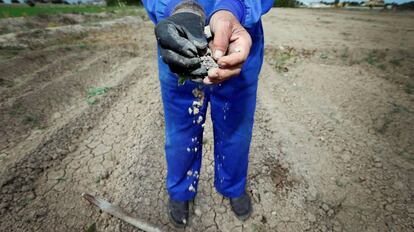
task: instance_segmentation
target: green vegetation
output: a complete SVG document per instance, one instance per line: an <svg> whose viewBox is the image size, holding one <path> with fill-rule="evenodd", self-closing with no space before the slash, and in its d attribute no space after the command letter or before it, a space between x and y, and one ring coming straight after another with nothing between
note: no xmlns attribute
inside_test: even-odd
<svg viewBox="0 0 414 232"><path fill-rule="evenodd" d="M379 54L374 51L374 52L369 53L365 60L368 63L373 66L377 67L379 69L384 70L386 69L384 64L380 61L383 60L385 55L383 54Z"/></svg>
<svg viewBox="0 0 414 232"><path fill-rule="evenodd" d="M102 95L106 93L110 90L110 87L99 87L95 88L89 89L87 93L87 97L86 102L90 105L95 105L98 101L98 99L96 98L98 95Z"/></svg>
<svg viewBox="0 0 414 232"><path fill-rule="evenodd" d="M86 230L83 231L88 232L95 232L96 230L96 223L91 224Z"/></svg>
<svg viewBox="0 0 414 232"><path fill-rule="evenodd" d="M26 109L21 103L17 103L13 105L12 108L9 113L12 116L19 116L23 114L26 110Z"/></svg>
<svg viewBox="0 0 414 232"><path fill-rule="evenodd" d="M409 152L404 149L404 150L399 153L398 155L408 160L414 161L414 155L409 153Z"/></svg>
<svg viewBox="0 0 414 232"><path fill-rule="evenodd" d="M402 105L400 105L396 103L391 102L390 104L392 105L392 113L412 113L412 111L406 107Z"/></svg>
<svg viewBox="0 0 414 232"><path fill-rule="evenodd" d="M278 0L276 1L275 2L273 6L276 7L295 7L301 5L302 5L304 4L295 0Z"/></svg>
<svg viewBox="0 0 414 232"><path fill-rule="evenodd" d="M408 94L413 94L414 92L414 85L413 85L409 83L407 83L404 88L404 91Z"/></svg>
<svg viewBox="0 0 414 232"><path fill-rule="evenodd" d="M20 103L15 103L12 107L8 113L12 117L19 121L24 125L28 125L32 127L35 127L39 129L44 129L44 127L41 123L39 117L29 111L24 105Z"/></svg>
<svg viewBox="0 0 414 232"><path fill-rule="evenodd" d="M137 6L117 7L113 6L109 7L100 6L80 5L65 5L39 4L34 7L30 7L25 5L18 6L14 5L0 5L0 18L17 17L29 16L44 15L50 15L64 13L100 13L104 12L117 13L124 15L132 12L138 8Z"/></svg>
<svg viewBox="0 0 414 232"><path fill-rule="evenodd" d="M28 124L37 125L38 123L38 119L37 117L30 114L26 114L26 116L25 114L22 120L23 124Z"/></svg>
<svg viewBox="0 0 414 232"><path fill-rule="evenodd" d="M102 180L102 176L100 175L96 177L95 182L95 183L99 185Z"/></svg>
<svg viewBox="0 0 414 232"><path fill-rule="evenodd" d="M178 80L178 85L181 86L185 84L186 80L186 78L181 76L180 76Z"/></svg>
<svg viewBox="0 0 414 232"><path fill-rule="evenodd" d="M68 180L68 178L64 176L60 177L59 176L56 180L59 182L64 182Z"/></svg>
<svg viewBox="0 0 414 232"><path fill-rule="evenodd" d="M394 66L398 66L398 67L402 66L401 63L404 59L405 58L396 58L392 59L388 62L390 63L394 65Z"/></svg>
<svg viewBox="0 0 414 232"><path fill-rule="evenodd" d="M328 55L323 53L320 54L320 59L328 59Z"/></svg>
<svg viewBox="0 0 414 232"><path fill-rule="evenodd" d="M128 6L137 5L142 6L142 5L141 1L133 0L105 0L108 7L109 6L118 6L120 7L128 5Z"/></svg>
<svg viewBox="0 0 414 232"><path fill-rule="evenodd" d="M3 153L1 154L0 155L0 161L7 160L8 158L7 154Z"/></svg>
<svg viewBox="0 0 414 232"><path fill-rule="evenodd" d="M410 110L410 109L404 106L393 102L389 102L389 103L391 107L390 112L384 115L383 121L383 125L379 128L378 127L377 132L381 134L385 134L391 123L393 123L393 115L396 114L404 114L408 113L410 114L414 112Z"/></svg>
<svg viewBox="0 0 414 232"><path fill-rule="evenodd" d="M298 60L299 55L297 51L293 48L289 47L288 48L282 49L277 50L275 54L275 67L277 71L282 72L288 72L289 70L288 66L292 64L296 64Z"/></svg>

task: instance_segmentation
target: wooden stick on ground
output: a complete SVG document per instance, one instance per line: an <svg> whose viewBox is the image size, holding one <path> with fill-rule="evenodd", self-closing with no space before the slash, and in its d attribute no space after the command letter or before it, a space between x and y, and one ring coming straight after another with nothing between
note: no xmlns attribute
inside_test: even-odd
<svg viewBox="0 0 414 232"><path fill-rule="evenodd" d="M110 203L107 201L101 198L93 196L87 193L82 193L82 197L92 204L96 206L102 210L103 211L107 213L140 229L147 232L161 232L161 230L128 214L119 207Z"/></svg>

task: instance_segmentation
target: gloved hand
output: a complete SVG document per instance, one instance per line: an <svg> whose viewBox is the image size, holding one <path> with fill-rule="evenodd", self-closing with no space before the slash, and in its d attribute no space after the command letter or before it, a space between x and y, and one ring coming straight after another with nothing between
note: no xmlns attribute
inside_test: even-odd
<svg viewBox="0 0 414 232"><path fill-rule="evenodd" d="M155 34L160 47L160 51L163 61L169 66L171 71L182 77L198 82L202 82L203 78L208 75L206 67L202 66L200 58L207 50L208 43L204 34L205 18L204 13L201 7L192 3L188 8L185 4L176 8L176 9L171 16L159 22L155 29Z"/></svg>

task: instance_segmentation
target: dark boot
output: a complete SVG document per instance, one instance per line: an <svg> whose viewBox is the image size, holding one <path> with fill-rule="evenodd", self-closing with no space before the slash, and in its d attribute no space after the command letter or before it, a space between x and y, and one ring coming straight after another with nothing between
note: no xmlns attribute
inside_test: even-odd
<svg viewBox="0 0 414 232"><path fill-rule="evenodd" d="M236 216L239 220L243 221L247 220L250 216L252 212L252 207L250 198L247 193L243 193L240 197L232 198L230 198L230 202L232 210L236 215Z"/></svg>
<svg viewBox="0 0 414 232"><path fill-rule="evenodd" d="M177 201L170 199L169 198L168 211L170 220L175 226L179 228L183 228L188 224L189 214L189 201Z"/></svg>

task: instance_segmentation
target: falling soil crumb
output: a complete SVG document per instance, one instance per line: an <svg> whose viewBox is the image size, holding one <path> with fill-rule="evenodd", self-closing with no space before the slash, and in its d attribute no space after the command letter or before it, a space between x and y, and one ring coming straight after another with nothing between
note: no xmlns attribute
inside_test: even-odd
<svg viewBox="0 0 414 232"><path fill-rule="evenodd" d="M217 68L219 67L216 61L213 59L212 54L210 49L209 48L206 54L206 55L201 57L201 64L207 68L207 70L214 69L212 68Z"/></svg>

